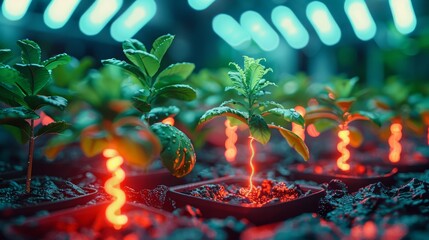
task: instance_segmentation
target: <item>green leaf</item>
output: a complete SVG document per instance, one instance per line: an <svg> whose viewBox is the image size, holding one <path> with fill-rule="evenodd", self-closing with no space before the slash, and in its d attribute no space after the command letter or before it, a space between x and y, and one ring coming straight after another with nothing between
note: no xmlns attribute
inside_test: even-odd
<svg viewBox="0 0 429 240"><path fill-rule="evenodd" d="M17 83L27 95L35 95L45 86L46 86L50 79L50 75L48 71L44 66L36 64L16 64L15 67L21 74L25 78L21 81L17 82Z"/></svg>
<svg viewBox="0 0 429 240"><path fill-rule="evenodd" d="M338 127L338 123L329 119L321 119L314 122L314 127L315 127L317 131L321 133Z"/></svg>
<svg viewBox="0 0 429 240"><path fill-rule="evenodd" d="M146 113L144 112L149 112L151 109L151 105L145 100L139 97L134 97L132 98L133 104L133 106L140 111Z"/></svg>
<svg viewBox="0 0 429 240"><path fill-rule="evenodd" d="M42 65L44 65L46 69L51 70L55 69L58 66L66 64L70 62L71 61L71 57L65 53L63 53L52 57L42 62Z"/></svg>
<svg viewBox="0 0 429 240"><path fill-rule="evenodd" d="M335 81L334 82L334 90L333 94L334 94L336 98L345 98L350 97L351 94L353 89L355 86L359 78L355 77L351 79L338 79Z"/></svg>
<svg viewBox="0 0 429 240"><path fill-rule="evenodd" d="M268 143L270 139L271 133L269 129L267 124L261 115L254 114L249 120L249 127L251 135L256 140L261 143L264 144Z"/></svg>
<svg viewBox="0 0 429 240"><path fill-rule="evenodd" d="M1 82L0 83L0 100L8 105L13 107L18 106L26 105L26 104L23 98L24 94L22 92L17 86L8 84Z"/></svg>
<svg viewBox="0 0 429 240"><path fill-rule="evenodd" d="M0 49L0 63L3 63L13 55L11 50L9 49Z"/></svg>
<svg viewBox="0 0 429 240"><path fill-rule="evenodd" d="M159 61L161 62L162 59L166 52L169 48L171 46L173 39L174 41L174 36L169 34L158 37L156 40L155 40L152 46L150 53L156 56Z"/></svg>
<svg viewBox="0 0 429 240"><path fill-rule="evenodd" d="M31 109L36 110L41 108L42 107L47 105L59 108L59 109L64 110L67 105L67 101L65 98L58 96L49 96L35 95L31 95L29 96L25 96L24 99L27 104Z"/></svg>
<svg viewBox="0 0 429 240"><path fill-rule="evenodd" d="M157 78L155 83L155 87L160 87L172 84L180 83L181 82L188 78L193 71L195 67L196 66L192 63L177 63L169 66L160 73Z"/></svg>
<svg viewBox="0 0 429 240"><path fill-rule="evenodd" d="M170 106L166 107L157 107L150 110L144 117L149 123L151 125L155 123L160 122L166 118L168 117L172 117L178 114L180 110L175 106Z"/></svg>
<svg viewBox="0 0 429 240"><path fill-rule="evenodd" d="M33 111L25 107L9 107L11 108L0 109L0 120L9 119L37 119L40 117ZM0 122L1 124L1 120Z"/></svg>
<svg viewBox="0 0 429 240"><path fill-rule="evenodd" d="M22 40L18 40L17 43L18 45L21 49L21 55L22 63L27 64L39 64L41 59L41 50L38 44L33 41L26 39Z"/></svg>
<svg viewBox="0 0 429 240"><path fill-rule="evenodd" d="M47 125L42 126L36 133L35 136L36 137L48 134L53 134L60 133L64 131L70 127L71 125L63 121L59 121L57 122L53 122Z"/></svg>
<svg viewBox="0 0 429 240"><path fill-rule="evenodd" d="M164 87L161 88L156 91L156 95L159 96L181 100L187 101L191 101L195 99L196 97L196 93L195 89L194 89L188 85L180 84L174 84L176 85L171 85Z"/></svg>
<svg viewBox="0 0 429 240"><path fill-rule="evenodd" d="M26 120L22 119L16 119L12 118L6 119L1 119L1 116L0 118L0 124L13 127L14 129L19 131L19 135L18 133L17 136L14 136L20 139L18 140L23 144L27 143L29 141L30 137L31 127L29 123Z"/></svg>
<svg viewBox="0 0 429 240"><path fill-rule="evenodd" d="M273 114L281 117L286 120L286 121L295 123L300 125L303 126L305 122L303 117L294 109L293 108L289 109L279 108L274 108L272 109L271 109L262 113L263 117L264 116L267 114Z"/></svg>
<svg viewBox="0 0 429 240"><path fill-rule="evenodd" d="M127 73L136 78L146 87L149 87L149 85L146 74L133 65L130 64L124 61L119 60L112 58L113 59L101 60L102 64L107 65L112 65L120 68L126 71Z"/></svg>
<svg viewBox="0 0 429 240"><path fill-rule="evenodd" d="M268 123L269 128L277 129L280 133L285 139L288 143L290 147L291 147L301 155L306 162L310 157L309 149L308 148L304 141L297 135L291 131L282 127L269 124Z"/></svg>
<svg viewBox="0 0 429 240"><path fill-rule="evenodd" d="M145 70L150 77L153 77L158 70L160 66L160 63L156 56L141 50L126 49L128 50L124 50L124 52L128 59L136 65L142 70Z"/></svg>
<svg viewBox="0 0 429 240"><path fill-rule="evenodd" d="M225 106L221 106L223 107L216 107L209 110L205 112L203 116L200 119L198 123L198 128L201 128L204 124L213 119L219 117L223 116L235 118L236 119L247 125L247 122L248 114L244 112Z"/></svg>
<svg viewBox="0 0 429 240"><path fill-rule="evenodd" d="M280 104L274 101L265 101L261 102L258 104L264 108L267 108L272 106L277 108L284 109L283 105Z"/></svg>
<svg viewBox="0 0 429 240"><path fill-rule="evenodd" d="M350 122L358 120L369 120L376 124L376 125L381 126L382 123L381 122L380 118L375 114L371 112L365 111L356 111L352 113L351 113L349 121Z"/></svg>
<svg viewBox="0 0 429 240"><path fill-rule="evenodd" d="M21 81L22 76L21 78L20 72L13 68L7 65L1 64L0 65L0 80L1 82L10 84L14 84L17 82Z"/></svg>
<svg viewBox="0 0 429 240"><path fill-rule="evenodd" d="M161 123L157 123L151 126L151 130L157 135L161 142L162 148L160 155L162 163L174 176L178 177L182 177L188 174L193 168L195 164L196 160L196 155L192 144L189 138L182 132L173 126L166 124Z"/></svg>
<svg viewBox="0 0 429 240"><path fill-rule="evenodd" d="M122 45L122 47L124 51L129 49L136 50L140 50L146 52L147 52L146 48L145 48L144 44L139 41L135 39L128 39L130 40L125 40Z"/></svg>

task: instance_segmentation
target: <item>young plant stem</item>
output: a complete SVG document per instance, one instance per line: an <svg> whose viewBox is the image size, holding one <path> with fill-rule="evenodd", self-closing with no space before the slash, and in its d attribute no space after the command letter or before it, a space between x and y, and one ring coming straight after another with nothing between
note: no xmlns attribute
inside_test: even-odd
<svg viewBox="0 0 429 240"><path fill-rule="evenodd" d="M26 187L26 193L29 194L31 190L32 169L34 150L34 144L35 140L34 135L34 121L32 118L30 121L30 135L29 144L28 159L27 168Z"/></svg>
<svg viewBox="0 0 429 240"><path fill-rule="evenodd" d="M255 155L255 151L253 145L254 138L250 136L249 146L251 151L251 155L249 161L249 162L251 169L251 173L249 177L249 190L246 194L247 197L252 191L254 187L253 184L253 180L252 182L253 176L255 171L253 163L253 159Z"/></svg>

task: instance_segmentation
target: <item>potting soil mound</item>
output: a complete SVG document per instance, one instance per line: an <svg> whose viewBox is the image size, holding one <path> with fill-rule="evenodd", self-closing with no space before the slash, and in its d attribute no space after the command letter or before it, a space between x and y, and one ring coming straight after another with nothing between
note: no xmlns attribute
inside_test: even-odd
<svg viewBox="0 0 429 240"><path fill-rule="evenodd" d="M249 187L242 184L209 184L201 186L186 193L192 196L211 200L221 202L246 206L258 207L275 203L291 201L309 193L310 192L305 192L296 185L287 186L284 182L279 182L266 179L262 181L261 185L255 186L249 194Z"/></svg>
<svg viewBox="0 0 429 240"><path fill-rule="evenodd" d="M32 180L31 185L31 191L29 195L25 191L25 180L23 179L20 181L10 180L3 182L0 186L0 209L11 208L18 208L33 205L39 203L57 201L80 196L84 195L87 193L81 188L68 181L53 177L37 177Z"/></svg>

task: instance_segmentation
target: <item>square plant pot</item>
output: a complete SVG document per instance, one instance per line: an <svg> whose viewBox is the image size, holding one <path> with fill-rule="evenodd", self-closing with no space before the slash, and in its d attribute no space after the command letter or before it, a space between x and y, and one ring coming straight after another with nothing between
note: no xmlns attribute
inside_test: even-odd
<svg viewBox="0 0 429 240"><path fill-rule="evenodd" d="M301 196L294 200L283 202L269 203L262 206L254 206L237 203L230 203L216 201L209 199L193 196L187 193L188 192L202 186L212 184L234 184L243 186L247 186L248 182L248 178L243 176L236 176L234 177L225 177L217 179L195 183L172 187L168 193L169 197L176 202L176 206L181 207L186 205L190 205L200 209L203 217L208 218L225 218L229 216L233 216L239 219L245 218L256 225L260 225L278 221L293 217L306 212L316 212L318 207L319 200L325 193L324 189L319 187L303 185L296 185L304 192L308 192L308 194ZM263 180L259 179L254 179L254 185L260 185Z"/></svg>
<svg viewBox="0 0 429 240"><path fill-rule="evenodd" d="M9 225L6 229L4 235L13 239L126 239L169 239L170 235L175 234L175 231L184 228L193 228L193 232L197 228L204 230L208 227L199 222L192 221L188 218L179 217L167 212L157 209L151 208L141 204L127 202L121 209L121 213L125 214L128 218L128 222L124 225L117 229L106 219L105 214L106 207L112 202L103 202L92 205L59 211L43 217L34 217L26 219L23 223ZM204 239L208 238L203 236Z"/></svg>
<svg viewBox="0 0 429 240"><path fill-rule="evenodd" d="M394 177L398 172L397 168L381 166L374 166L373 168L378 170L381 173L370 175L349 175L346 173L331 171L327 170L336 168L331 162L321 161L316 164L312 165L305 163L301 163L292 165L288 168L293 179L298 180L298 179L303 180L312 181L318 183L329 183L331 180L336 179L340 180L346 184L350 192L355 192L360 188L375 183L380 182L388 186L394 184Z"/></svg>
<svg viewBox="0 0 429 240"><path fill-rule="evenodd" d="M2 203L2 207L0 209L0 218L9 218L24 215L26 216L34 214L40 211L53 211L73 207L84 204L92 200L96 196L97 190L90 188L81 188L68 181L63 180L59 178L50 178L50 186L55 187L51 188L48 187L36 190L42 195L51 191L53 192L49 195L45 199L39 202L37 199L39 197L34 197L35 201L30 201L19 203L15 201ZM2 197L6 200L13 199L15 190L19 189L17 185L25 185L25 181L24 177L19 179L8 180L0 183L0 191L8 191L2 193ZM34 177L33 181L43 178L41 177ZM59 199L59 198L60 193L65 198ZM55 192L55 188L59 189L61 192ZM49 196L53 196L53 198L49 200ZM23 196L24 200L27 197ZM35 190L33 186L33 191Z"/></svg>

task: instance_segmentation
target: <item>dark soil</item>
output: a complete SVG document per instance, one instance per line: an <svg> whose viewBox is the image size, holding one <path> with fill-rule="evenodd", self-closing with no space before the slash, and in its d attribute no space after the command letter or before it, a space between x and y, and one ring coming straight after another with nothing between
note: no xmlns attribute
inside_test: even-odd
<svg viewBox="0 0 429 240"><path fill-rule="evenodd" d="M244 205L244 206L259 207L269 204L292 201L307 194L300 189L299 186L294 185L288 186L284 182L280 182L264 179L260 186L255 186L249 194L249 187L244 185L234 184L229 185L223 184L207 184L185 193L197 197L225 203Z"/></svg>
<svg viewBox="0 0 429 240"><path fill-rule="evenodd" d="M33 205L39 203L50 202L81 196L86 194L85 190L68 181L66 181L53 177L37 177L32 180L31 189L31 193L27 194L25 191L25 179L4 181L0 185L0 209L11 208L19 208L25 206Z"/></svg>

